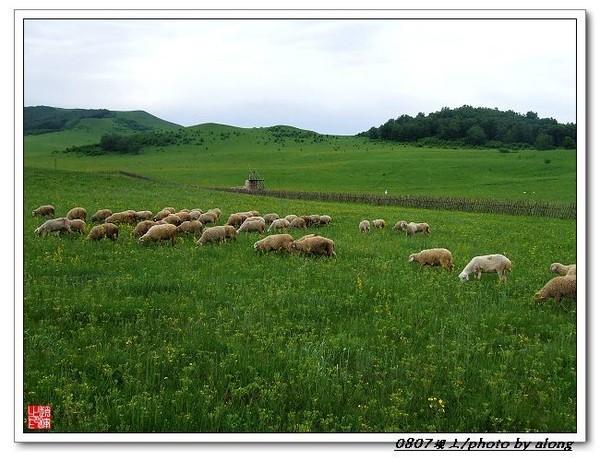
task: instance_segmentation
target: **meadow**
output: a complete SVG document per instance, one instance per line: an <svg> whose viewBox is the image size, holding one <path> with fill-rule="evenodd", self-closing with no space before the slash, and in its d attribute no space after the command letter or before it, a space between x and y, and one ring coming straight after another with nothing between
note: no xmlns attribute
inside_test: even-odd
<svg viewBox="0 0 600 461"><path fill-rule="evenodd" d="M256 170L265 180L266 188L275 190L362 193L394 196L411 195L540 201L567 204L576 202L576 154L574 150L532 151L501 152L496 149L457 149L423 148L389 142L375 142L363 137L323 135L285 126L266 128L246 129L214 124L205 124L178 130L183 141L174 145L144 148L139 155L110 154L99 156L87 156L62 151L71 146L99 142L106 121L99 119L80 124L77 129L25 137L25 165L49 169L92 172L125 171L184 186L225 187L243 186L249 169Z"/></svg>
<svg viewBox="0 0 600 461"><path fill-rule="evenodd" d="M47 148L40 137L27 137L24 176L24 281L24 404L52 404L54 432L576 432L576 302L534 304L533 295L551 276L548 269L552 261L573 262L576 254L576 221L570 220L285 199L211 191L204 186L242 185L248 164L266 176L268 187L369 192L373 185L394 193L420 189L423 178L433 194L509 197L534 190L545 200L573 202L575 195L574 153L448 151L440 153L401 146L394 149L352 138L315 142L311 149L287 142L268 151L254 132L256 148L226 138L205 151L187 145L130 156L113 155L94 158L60 154L55 165L51 151L71 144L72 139L57 139ZM129 235L131 227L122 225L118 241L91 242L78 235L38 237L32 232L43 220L31 217L31 210L43 203L54 203L60 216L74 206L85 206L91 214L98 209L221 208L225 217L237 211L332 215L333 224L318 231L336 242L336 258L254 253L251 245L261 237L252 233L221 245L195 246L193 237L180 237L176 244L141 245ZM483 275L481 281L460 282L457 275L474 254L505 253L515 264L505 284L495 275ZM408 263L409 254L434 246L451 249L456 267L452 273ZM409 238L390 229L398 219L429 222L433 234ZM359 220L385 218L387 228L360 235ZM448 181L442 167L452 168L451 158L464 160L459 182ZM156 178L148 181L105 172L123 169ZM477 178L480 191L468 186L468 177ZM465 159L473 163L473 172L464 167ZM546 172L536 181L534 170Z"/></svg>

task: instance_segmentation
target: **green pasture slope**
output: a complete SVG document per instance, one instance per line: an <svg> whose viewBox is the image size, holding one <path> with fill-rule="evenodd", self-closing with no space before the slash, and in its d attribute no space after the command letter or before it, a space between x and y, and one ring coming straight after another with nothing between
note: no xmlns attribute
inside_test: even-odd
<svg viewBox="0 0 600 461"><path fill-rule="evenodd" d="M54 432L576 432L576 301L535 305L533 293L551 277L547 267L554 261L573 262L576 248L575 221L565 220L287 200L211 191L171 180L147 181L113 174L26 167L24 173L24 404L51 404ZM232 212L253 209L281 214L328 213L334 222L318 232L335 240L337 257L331 259L255 253L252 246L260 235L240 235L237 240L219 245L195 246L193 237L180 237L176 244L141 245L129 235L131 226L121 226L118 241L91 242L78 235L37 237L33 231L43 220L31 217L31 210L42 203L54 203L60 216L77 204L93 212L102 207L157 211L165 206L221 208L226 218ZM504 252L515 264L504 285L493 275L484 275L481 281L460 282L457 275L474 254ZM421 269L407 261L410 254L423 248L447 246L454 254L456 269L450 274L438 268ZM399 219L426 221L433 227L431 236L416 235L413 239L392 231L390 225ZM360 219L384 218L389 227L363 235L357 231ZM126 168L137 170L138 157Z"/></svg>
<svg viewBox="0 0 600 461"><path fill-rule="evenodd" d="M576 153L572 150L535 151L526 150L504 153L494 150L416 148L388 142L375 142L362 137L321 135L313 132L282 126L278 127L246 129L214 124L178 129L186 141L178 144L160 147L146 147L137 155L109 154L101 156L88 156L62 152L66 148L76 145L98 143L104 131L98 127L86 129L86 125L67 131L25 137L25 165L75 171L129 171L162 181L209 187L233 187L243 185L250 168L262 175L268 189L303 191L339 192L398 195L414 195L523 200L563 203L573 203L576 199ZM86 123L98 124L105 121L89 119Z"/></svg>

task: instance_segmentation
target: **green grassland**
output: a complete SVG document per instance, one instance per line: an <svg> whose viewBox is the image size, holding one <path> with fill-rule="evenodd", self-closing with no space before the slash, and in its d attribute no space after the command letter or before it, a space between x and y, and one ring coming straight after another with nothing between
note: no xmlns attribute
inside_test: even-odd
<svg viewBox="0 0 600 461"><path fill-rule="evenodd" d="M575 221L279 199L211 191L199 186L210 184L200 172L185 171L173 158L183 158L188 166L196 153L172 154L171 162L151 152L132 157L58 159L64 171L26 153L24 176L24 282L24 404L52 404L54 432L576 432L576 301L535 305L532 294L550 278L549 265L554 261L573 262L576 251ZM38 237L32 232L43 220L31 217L31 210L44 202L55 204L59 217L75 206L85 206L90 213L107 206L112 209L221 208L225 218L232 212L255 209L261 212L331 214L333 224L318 231L336 242L337 258L327 258L255 253L251 245L261 237L252 233L220 245L195 246L193 237L180 237L176 244L141 245L129 235L131 226L121 226L119 240L91 242L78 235ZM481 281L460 282L457 275L473 255L495 252L506 253L515 266L504 285L493 275L484 275ZM438 268L420 268L408 262L409 254L435 246L452 250L457 268L450 274ZM433 235L409 238L390 229L397 219L428 221ZM215 153L209 168L215 183L240 182L245 165L238 171L225 160L220 176ZM326 167L315 164L303 171L305 188L318 189ZM360 219L385 218L389 227L363 235L357 231ZM157 177L160 181L148 181L99 172L120 168ZM283 156L298 165L297 154L275 148L272 157ZM264 172L268 163L258 164L258 147L250 164ZM341 149L363 141L340 139ZM426 158L433 154L427 150L416 153ZM560 164L557 152L550 165ZM306 232L293 230L294 238ZM211 154L197 154L207 161Z"/></svg>
<svg viewBox="0 0 600 461"><path fill-rule="evenodd" d="M113 118L84 119L67 130L25 137L23 182L24 404L52 404L54 432L576 432L576 300L535 304L532 295L551 278L549 264L576 260L576 220L284 199L211 190L207 188L242 186L250 167L264 176L267 188L285 190L482 198L573 203L576 199L576 155L574 151L512 151L420 148L357 137L322 135L289 127L245 129L213 124L177 129L183 141L169 146L144 148L139 154L81 155L64 149L98 142L104 133L134 133L128 128L151 123L163 130L169 127L141 113L118 115L135 122L119 123ZM249 210L287 214L329 214L334 221L317 232L336 241L336 258L254 253L259 234L243 234L224 244L196 246L193 237L180 236L176 244L141 245L130 234L132 226L122 225L118 241L91 242L79 235L38 237L33 231L44 220L30 216L33 208L48 203L55 205L59 217L75 206L84 206L90 214L102 208L158 211L163 208L222 208L224 221L230 213ZM457 275L475 254L505 253L515 265L506 284L490 273L478 281L460 282ZM434 246L451 249L456 267L452 273L408 263L409 254ZM433 234L409 237L390 228L399 219L429 222ZM388 227L362 235L357 229L361 219L385 218ZM152 178L146 181L115 173L124 171ZM292 230L294 238L311 231Z"/></svg>
<svg viewBox="0 0 600 461"><path fill-rule="evenodd" d="M375 142L363 137L322 135L289 127L247 129L211 124L179 129L189 141L162 147L146 147L138 155L116 154L88 156L62 152L66 147L97 142L106 128L103 119L91 119L71 130L25 137L25 165L42 168L92 172L121 170L143 175L162 181L207 187L231 187L243 185L250 168L256 170L264 177L267 188L281 190L361 193L377 194L439 196L541 201L573 204L576 199L576 153L568 150L539 151L529 150L502 153L497 150L420 148L387 142Z"/></svg>

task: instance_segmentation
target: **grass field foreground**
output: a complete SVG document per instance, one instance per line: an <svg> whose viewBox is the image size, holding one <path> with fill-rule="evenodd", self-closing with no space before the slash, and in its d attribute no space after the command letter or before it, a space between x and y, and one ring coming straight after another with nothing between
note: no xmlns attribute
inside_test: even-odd
<svg viewBox="0 0 600 461"><path fill-rule="evenodd" d="M550 278L549 263L574 261L576 250L575 221L288 200L207 191L195 185L144 181L118 175L26 168L24 178L24 404L52 404L56 432L576 432L576 302L534 304L532 294ZM31 210L42 203L53 203L61 216L74 206L85 206L91 213L101 208L159 211L163 206L221 208L226 219L231 212L255 209L261 212L330 214L334 222L318 231L336 242L337 258L310 258L279 254L256 254L251 247L259 235L240 235L235 242L197 247L191 237L181 237L175 246L164 244L142 246L129 234L131 227L122 225L118 241L91 242L78 235L37 237L32 231L43 221L31 217ZM494 275L484 275L481 281L460 282L457 275L474 254L505 253L515 265L505 285ZM431 246L451 249L457 269L452 273L407 263L409 254ZM433 235L409 238L390 229L398 219L429 222ZM358 233L359 220L383 218L389 224L384 230ZM295 237L308 232L291 231Z"/></svg>

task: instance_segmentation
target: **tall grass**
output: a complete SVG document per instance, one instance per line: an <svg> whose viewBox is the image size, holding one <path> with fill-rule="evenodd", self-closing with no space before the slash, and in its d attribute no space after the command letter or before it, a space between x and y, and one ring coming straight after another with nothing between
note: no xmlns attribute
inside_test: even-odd
<svg viewBox="0 0 600 461"><path fill-rule="evenodd" d="M441 211L399 207L298 200L210 191L198 187L112 175L25 168L24 211L24 404L52 404L55 432L576 432L576 302L533 304L533 293L550 278L549 263L575 261L575 221L557 219ZM235 242L197 247L191 237L181 237L176 244L141 245L128 235L132 226L122 226L118 241L89 242L79 235L38 237L32 232L42 220L31 217L31 209L50 201L62 216L71 206L85 206L92 213L98 208L160 210L163 206L221 208L225 214L251 209L282 214L330 213L333 224L318 231L336 242L337 258L300 257L282 254L257 254L251 248L258 234L240 235ZM451 249L459 271L474 255L502 251L515 263L506 285L490 274L478 282L460 283L456 274L433 268L421 269L407 262L410 253L439 245ZM428 221L433 235L408 238L388 226L399 219ZM385 218L388 228L360 235L359 220Z"/></svg>

